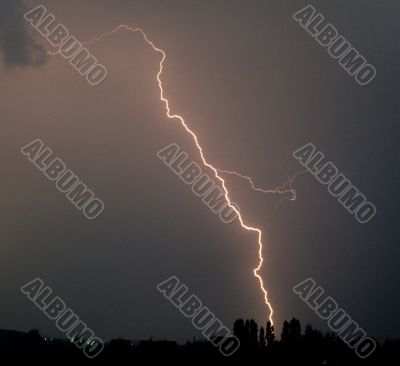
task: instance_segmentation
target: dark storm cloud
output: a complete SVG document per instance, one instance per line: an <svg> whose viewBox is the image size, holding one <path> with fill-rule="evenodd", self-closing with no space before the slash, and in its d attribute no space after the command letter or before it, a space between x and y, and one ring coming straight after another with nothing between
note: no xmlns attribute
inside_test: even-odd
<svg viewBox="0 0 400 366"><path fill-rule="evenodd" d="M23 67L28 66L38 66L44 64L47 58L46 52L43 46L36 42L32 36L28 25L23 16L27 9L22 0L0 0L0 48L5 64L10 67L19 66Z"/></svg>

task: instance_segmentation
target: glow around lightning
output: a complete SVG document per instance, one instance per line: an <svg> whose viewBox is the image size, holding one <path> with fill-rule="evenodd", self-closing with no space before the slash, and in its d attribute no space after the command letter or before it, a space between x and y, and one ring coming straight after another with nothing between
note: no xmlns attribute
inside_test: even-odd
<svg viewBox="0 0 400 366"><path fill-rule="evenodd" d="M160 92L160 100L165 106L166 114L169 119L178 120L187 133L190 134L198 150L203 163L207 167L212 170L216 178L221 184L228 206L237 214L240 224L245 230L255 233L257 237L259 262L257 267L253 271L254 275L259 281L260 287L263 293L265 302L269 311L269 320L273 325L273 309L271 304L268 299L268 294L262 278L259 273L264 261L263 254L262 231L258 228L245 223L244 218L235 205L231 202L230 194L226 186L226 183L221 174L230 174L247 180L253 190L265 193L291 193L291 200L296 199L296 193L292 186L293 179L302 172L297 173L281 186L274 189L262 189L255 186L252 178L233 171L220 170L207 161L204 153L197 136L190 128L182 116L172 113L170 107L169 102L165 95L161 77L163 72L166 55L165 51L159 48L150 40L145 32L140 28L135 28L125 25L120 25L114 29L82 44L88 45L94 42L100 41L106 37L111 36L121 30L126 30L130 32L139 32L143 37L146 43L155 51L161 55L161 59L159 63L159 70L156 76ZM60 51L47 53L54 55L58 54Z"/></svg>

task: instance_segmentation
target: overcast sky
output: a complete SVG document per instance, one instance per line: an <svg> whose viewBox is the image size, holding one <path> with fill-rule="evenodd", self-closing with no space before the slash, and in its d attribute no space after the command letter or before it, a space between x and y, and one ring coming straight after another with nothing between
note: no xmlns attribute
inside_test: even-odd
<svg viewBox="0 0 400 366"><path fill-rule="evenodd" d="M297 200L278 202L282 197L253 192L243 180L227 176L227 185L246 220L263 230L264 239L262 276L275 312L274 319L280 335L282 321L294 316L324 329L324 323L291 291L293 286L311 276L371 335L381 337L399 337L399 227L398 223L399 149L399 1L393 0L314 1L310 2L377 68L377 78L369 85L361 88L292 17L293 13L307 5L308 1L270 0L165 1L145 0L25 1L25 10L42 3L80 40L85 41L123 24L142 27L157 46L168 54L162 79L173 112L181 114L197 134L208 160L221 169L235 170L251 176L262 187L276 187L302 168L291 153L311 141L377 206L377 216L367 224L359 224L310 173L296 179ZM2 184L0 192L1 274L0 328L23 330L38 328L44 335L58 335L55 326L18 291L22 285L39 276L101 337L186 339L199 334L183 316L156 291L156 284L176 274L217 316L230 326L237 317L252 317L264 326L268 313L253 269L258 263L256 235L242 230L238 223L224 225L156 156L157 150L176 142L197 162L200 157L191 138L176 121L166 118L155 77L160 59L138 33L122 32L90 46L90 50L110 73L100 86L92 87L62 57L46 57L47 42L24 22L21 1L0 0L0 103ZM105 211L96 221L87 220L20 152L20 148L39 137L105 202Z"/></svg>

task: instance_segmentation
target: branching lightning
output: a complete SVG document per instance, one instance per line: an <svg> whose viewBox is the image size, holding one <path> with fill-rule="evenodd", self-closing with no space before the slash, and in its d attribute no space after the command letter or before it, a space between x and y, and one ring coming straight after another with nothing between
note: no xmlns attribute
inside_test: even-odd
<svg viewBox="0 0 400 366"><path fill-rule="evenodd" d="M227 171L218 169L208 162L206 158L197 136L189 127L182 116L172 113L170 107L169 102L165 95L161 78L163 72L166 55L165 51L159 48L150 40L145 32L140 28L135 28L125 25L119 25L113 30L103 34L89 41L83 43L83 45L88 45L94 42L100 41L106 37L111 36L120 31L125 30L131 32L139 32L145 41L153 50L161 55L161 59L159 63L159 69L156 78L160 92L160 101L165 105L166 115L169 119L178 120L187 133L190 134L198 150L202 161L204 165L213 171L215 177L220 183L222 188L228 205L237 214L241 226L246 230L255 233L257 237L259 262L257 267L253 271L254 275L259 281L260 287L263 293L265 302L269 311L269 320L273 325L273 309L271 304L268 300L268 294L262 278L259 273L264 261L262 253L263 249L262 236L262 231L258 228L245 223L242 215L234 204L232 204L229 192L226 186L226 183L221 174L231 174L247 180L253 189L265 193L291 193L291 200L296 200L296 191L293 189L292 184L297 175L304 173L302 172L297 173L281 186L270 190L266 190L256 187L252 178L233 171ZM51 55L57 55L60 51L54 52L47 52Z"/></svg>
<svg viewBox="0 0 400 366"><path fill-rule="evenodd" d="M290 194L289 200L294 201L296 200L297 195L296 191L293 186L295 179L299 176L308 172L307 170L303 170L296 173L292 176L288 177L287 181L282 184L282 185L275 188L263 188L257 187L252 178L248 176L242 174L235 171L231 171L219 169L217 169L220 173L232 175L236 176L245 180L250 184L251 188L255 191L261 192L265 194Z"/></svg>

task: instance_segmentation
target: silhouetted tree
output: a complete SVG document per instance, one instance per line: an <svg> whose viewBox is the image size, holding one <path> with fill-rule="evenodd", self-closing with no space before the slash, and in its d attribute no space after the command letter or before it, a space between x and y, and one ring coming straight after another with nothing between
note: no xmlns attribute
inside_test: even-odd
<svg viewBox="0 0 400 366"><path fill-rule="evenodd" d="M30 331L29 331L26 336L26 341L25 350L27 354L34 355L40 354L43 348L43 340L38 330L34 329Z"/></svg>
<svg viewBox="0 0 400 366"><path fill-rule="evenodd" d="M283 324L282 332L281 337L281 341L284 343L288 343L290 340L290 329L289 322L288 322L285 320Z"/></svg>
<svg viewBox="0 0 400 366"><path fill-rule="evenodd" d="M266 342L264 328L262 327L260 328L259 337L259 345L261 349L265 349L266 345Z"/></svg>
<svg viewBox="0 0 400 366"><path fill-rule="evenodd" d="M233 326L233 331L234 335L238 338L242 346L246 345L247 341L247 336L245 327L245 323L243 319L236 319Z"/></svg>
<svg viewBox="0 0 400 366"><path fill-rule="evenodd" d="M270 321L268 321L266 327L266 342L268 347L272 346L273 342L274 344L275 338L274 328L272 325Z"/></svg>
<svg viewBox="0 0 400 366"><path fill-rule="evenodd" d="M297 341L301 336L301 324L299 320L298 319L292 318L292 319L289 324L290 332L290 337L292 341Z"/></svg>
<svg viewBox="0 0 400 366"><path fill-rule="evenodd" d="M251 347L256 348L258 344L258 326L256 322L252 319L249 322L249 342L251 346Z"/></svg>
<svg viewBox="0 0 400 366"><path fill-rule="evenodd" d="M247 318L245 321L245 330L246 336L249 340L250 330L250 322Z"/></svg>

